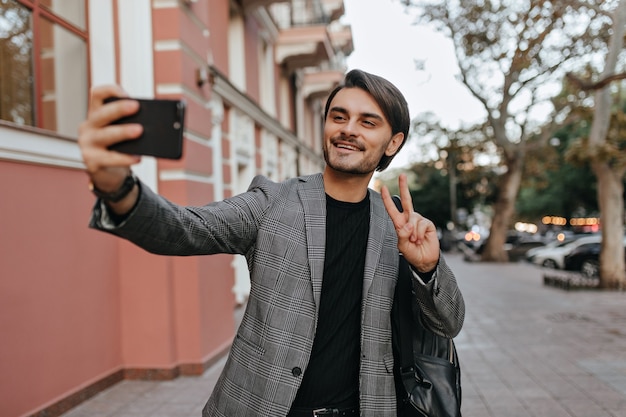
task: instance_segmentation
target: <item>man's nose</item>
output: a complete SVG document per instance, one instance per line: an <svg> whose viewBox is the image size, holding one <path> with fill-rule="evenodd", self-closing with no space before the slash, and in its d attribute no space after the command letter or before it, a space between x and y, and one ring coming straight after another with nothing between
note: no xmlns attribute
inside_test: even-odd
<svg viewBox="0 0 626 417"><path fill-rule="evenodd" d="M357 135L358 131L358 124L356 119L348 119L348 121L343 125L341 130L344 135L348 137L355 136Z"/></svg>

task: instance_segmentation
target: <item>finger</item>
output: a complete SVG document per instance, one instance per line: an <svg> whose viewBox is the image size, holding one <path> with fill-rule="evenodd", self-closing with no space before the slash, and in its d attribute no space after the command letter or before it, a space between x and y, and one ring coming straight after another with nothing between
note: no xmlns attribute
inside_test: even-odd
<svg viewBox="0 0 626 417"><path fill-rule="evenodd" d="M395 204L387 187L383 186L381 190L381 194L383 201L385 207L396 229L400 229L404 224L406 220L402 213L398 209Z"/></svg>
<svg viewBox="0 0 626 417"><path fill-rule="evenodd" d="M106 98L113 97L127 97L125 91L118 86L112 85L93 87L90 98L90 109L88 117L79 127L79 144L82 146L94 146L107 147L114 143L128 139L133 139L139 137L143 131L143 127L138 124L131 124L111 125L114 121L126 116L136 113L139 109L139 103L134 100L120 100L104 104L103 102Z"/></svg>
<svg viewBox="0 0 626 417"><path fill-rule="evenodd" d="M109 98L128 98L127 93L120 87L116 85L104 85L95 87L91 90L88 120L95 126L99 127L107 125L120 118L134 114L139 110L139 103L135 100L130 99L126 100L121 100L105 103L105 100Z"/></svg>
<svg viewBox="0 0 626 417"><path fill-rule="evenodd" d="M408 183L406 174L400 174L398 181L399 181L400 198L404 212L410 215L414 210L410 193L408 186Z"/></svg>
<svg viewBox="0 0 626 417"><path fill-rule="evenodd" d="M128 97L128 94L120 86L116 85L100 85L92 88L90 96L90 109L96 109L101 106L102 106L105 99L111 97Z"/></svg>
<svg viewBox="0 0 626 417"><path fill-rule="evenodd" d="M92 133L93 137L92 142L98 146L107 148L112 145L121 141L137 139L143 133L143 127L139 124L134 123L132 124L110 125L96 130Z"/></svg>
<svg viewBox="0 0 626 417"><path fill-rule="evenodd" d="M413 232L411 236L411 241L418 244L424 241L427 232L429 227L429 221L420 215L415 212L415 226Z"/></svg>
<svg viewBox="0 0 626 417"><path fill-rule="evenodd" d="M89 119L91 123L98 127L105 126L110 124L121 118L135 114L139 110L140 106L138 101L130 99L124 99L112 102L111 102L99 107L90 114Z"/></svg>
<svg viewBox="0 0 626 417"><path fill-rule="evenodd" d="M416 243L421 243L429 239L429 237L436 236L437 231L435 226L433 222L427 219L422 216L421 217L416 226L416 231L415 235L416 239Z"/></svg>
<svg viewBox="0 0 626 417"><path fill-rule="evenodd" d="M93 174L102 169L113 167L129 167L134 164L138 163L141 159L139 156L127 154L109 150L108 148L91 144L82 144L80 147L82 158L88 173Z"/></svg>
<svg viewBox="0 0 626 417"><path fill-rule="evenodd" d="M97 127L89 119L79 126L79 132L78 143L82 149L88 149L92 147L100 149L105 149L115 143L129 139L135 139L142 135L143 129L142 125L136 124L110 125L102 127Z"/></svg>

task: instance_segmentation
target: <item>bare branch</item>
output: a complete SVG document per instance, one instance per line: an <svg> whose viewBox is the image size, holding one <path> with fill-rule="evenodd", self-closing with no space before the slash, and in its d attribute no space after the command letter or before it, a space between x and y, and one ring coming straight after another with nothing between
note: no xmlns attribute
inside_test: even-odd
<svg viewBox="0 0 626 417"><path fill-rule="evenodd" d="M566 76L569 81L576 87L583 91L598 90L602 89L607 86L611 83L615 81L626 79L626 73L620 73L611 75L604 78L599 81L595 82L591 82L583 80L572 73L567 73Z"/></svg>

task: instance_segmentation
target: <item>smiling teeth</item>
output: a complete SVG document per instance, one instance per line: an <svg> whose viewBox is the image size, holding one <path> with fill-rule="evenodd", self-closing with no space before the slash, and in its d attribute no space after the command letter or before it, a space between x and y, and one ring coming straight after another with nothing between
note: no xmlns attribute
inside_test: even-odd
<svg viewBox="0 0 626 417"><path fill-rule="evenodd" d="M357 147L346 145L341 144L337 145L338 148L342 148L352 150L358 150L358 148L355 148Z"/></svg>

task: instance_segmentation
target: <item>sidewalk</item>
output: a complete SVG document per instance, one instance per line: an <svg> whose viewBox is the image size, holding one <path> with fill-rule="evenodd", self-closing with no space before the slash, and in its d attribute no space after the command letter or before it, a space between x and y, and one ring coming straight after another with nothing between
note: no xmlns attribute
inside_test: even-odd
<svg viewBox="0 0 626 417"><path fill-rule="evenodd" d="M456 341L462 367L463 417L626 417L626 293L587 291L569 291L543 286L541 269L522 263L500 264L466 263L460 254L449 254L445 256L455 273L466 302L466 322ZM202 408L210 393L224 362L224 358L200 377L182 377L166 382L123 381L68 412L63 417L200 417Z"/></svg>

